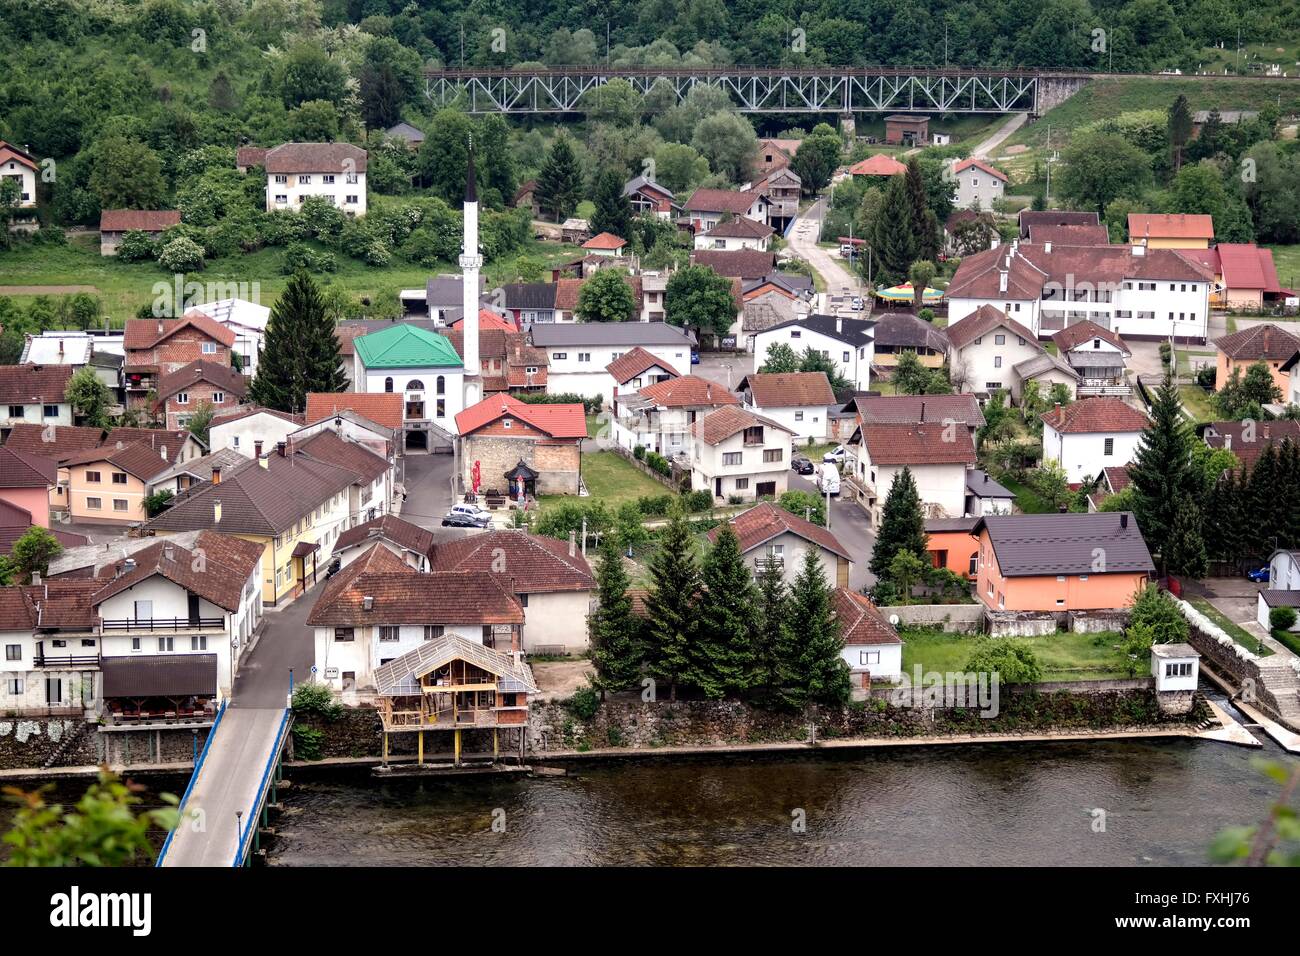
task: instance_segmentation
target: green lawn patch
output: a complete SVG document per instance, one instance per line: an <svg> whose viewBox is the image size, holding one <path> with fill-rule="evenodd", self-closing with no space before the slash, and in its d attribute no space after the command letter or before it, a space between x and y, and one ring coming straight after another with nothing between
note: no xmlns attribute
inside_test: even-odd
<svg viewBox="0 0 1300 956"><path fill-rule="evenodd" d="M1272 629L1271 633L1274 638L1296 654L1300 654L1300 634L1287 630Z"/></svg>
<svg viewBox="0 0 1300 956"><path fill-rule="evenodd" d="M1183 404L1197 422L1208 422L1217 420L1219 416L1215 410L1213 401L1209 393L1198 385L1180 385L1179 390L1180 398Z"/></svg>
<svg viewBox="0 0 1300 956"><path fill-rule="evenodd" d="M1214 367L1217 360L1217 353L1213 351L1177 349L1175 353L1177 365L1177 374L1190 376L1195 374L1194 362L1197 368L1204 363Z"/></svg>
<svg viewBox="0 0 1300 956"><path fill-rule="evenodd" d="M1015 503L1023 513L1034 514L1051 513L1055 511L1050 504L1029 487L1010 478L1000 478L999 482L1015 494L1016 498Z"/></svg>
<svg viewBox="0 0 1300 956"><path fill-rule="evenodd" d="M1231 620L1203 597L1188 597L1187 601L1237 642L1258 656L1270 656L1273 652L1255 636Z"/></svg>
<svg viewBox="0 0 1300 956"><path fill-rule="evenodd" d="M633 501L642 496L656 496L671 493L669 488L638 469L613 450L582 454L582 474L592 498L599 499L612 509L627 501ZM542 496L541 503L544 508L548 501L564 500L565 496Z"/></svg>
<svg viewBox="0 0 1300 956"><path fill-rule="evenodd" d="M1058 632L1038 637L1016 638L1030 645L1036 655L1043 672L1043 681L1102 680L1129 677L1128 661L1118 648L1122 636L1116 632L1081 634L1070 632ZM910 675L919 663L923 672L956 673L964 672L966 664L980 635L943 633L929 630L904 630L901 635L903 639L903 671Z"/></svg>
<svg viewBox="0 0 1300 956"><path fill-rule="evenodd" d="M1295 289L1300 281L1300 244L1296 245L1274 245L1269 247L1272 251L1275 265L1278 275L1279 283L1285 288ZM1280 318L1294 318L1288 316Z"/></svg>

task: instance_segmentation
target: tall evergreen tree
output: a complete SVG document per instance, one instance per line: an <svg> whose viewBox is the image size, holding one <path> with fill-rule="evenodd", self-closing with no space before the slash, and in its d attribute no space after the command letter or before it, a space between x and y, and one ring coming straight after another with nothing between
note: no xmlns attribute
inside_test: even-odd
<svg viewBox="0 0 1300 956"><path fill-rule="evenodd" d="M711 698L747 692L755 680L755 656L752 632L757 594L756 589L743 557L738 539L730 523L722 523L715 541L705 554L701 567L704 596L700 607L697 638L689 647L690 665L687 680Z"/></svg>
<svg viewBox="0 0 1300 956"><path fill-rule="evenodd" d="M1194 481L1190 456L1192 438L1189 427L1181 412L1181 405L1171 372L1167 370L1151 409L1151 422L1145 430L1135 459L1129 468L1135 516L1149 549L1160 556L1161 568L1167 569L1168 549L1180 500L1193 491Z"/></svg>
<svg viewBox="0 0 1300 956"><path fill-rule="evenodd" d="M770 560L764 564L758 574L753 636L754 679L750 694L761 702L770 702L777 698L781 684L781 662L783 650L791 646L789 594L784 582L782 566Z"/></svg>
<svg viewBox="0 0 1300 956"><path fill-rule="evenodd" d="M677 685L689 671L691 664L691 646L696 637L701 578L690 531L683 510L678 505L661 535L660 548L650 561L651 587L646 599L648 623L645 642L647 664L652 677L670 683L670 699L675 700Z"/></svg>
<svg viewBox="0 0 1300 956"><path fill-rule="evenodd" d="M292 276L272 310L266 328L258 371L250 388L250 398L257 404L287 412L303 411L307 392L338 392L346 389L347 381L342 369L342 359L335 326L328 316L317 284L307 273L299 271Z"/></svg>
<svg viewBox="0 0 1300 956"><path fill-rule="evenodd" d="M929 207L926 183L918 159L914 156L908 159L905 177L911 227L917 250L916 260L937 261L940 248L937 219Z"/></svg>
<svg viewBox="0 0 1300 956"><path fill-rule="evenodd" d="M607 534L602 539L596 577L598 596L598 607L589 617L589 635L592 661L596 671L596 682L603 694L608 690L622 690L633 686L641 673L640 620L633 612L633 605L628 593L629 580L615 541L615 535Z"/></svg>
<svg viewBox="0 0 1300 956"><path fill-rule="evenodd" d="M537 178L536 194L541 211L558 222L571 216L581 198L582 178L577 158L568 135L562 132L556 138L546 156Z"/></svg>
<svg viewBox="0 0 1300 956"><path fill-rule="evenodd" d="M615 170L607 168L597 173L592 186L592 200L596 209L588 221L593 234L607 232L624 239L628 239L631 231L632 209L628 197L623 194L624 178Z"/></svg>
<svg viewBox="0 0 1300 956"><path fill-rule="evenodd" d="M1202 534L1200 509L1190 496L1184 495L1178 502L1168 544L1166 565L1169 572L1193 578L1203 578L1208 571L1208 557Z"/></svg>
<svg viewBox="0 0 1300 956"><path fill-rule="evenodd" d="M1180 93L1172 104L1168 114L1168 134L1173 153L1173 162L1175 173L1181 168L1183 157L1183 150L1190 139L1193 129L1193 116L1186 96Z"/></svg>
<svg viewBox="0 0 1300 956"><path fill-rule="evenodd" d="M883 196L879 213L872 222L872 234L869 239L877 261L877 277L882 281L889 283L902 280L907 275L910 264L918 259L918 247L914 230L911 206L905 176L900 175L891 177Z"/></svg>
<svg viewBox="0 0 1300 956"><path fill-rule="evenodd" d="M894 557L901 551L908 551L927 561L926 536L921 504L914 477L906 465L895 478L886 499L869 567L871 572L879 579L888 578Z"/></svg>
<svg viewBox="0 0 1300 956"><path fill-rule="evenodd" d="M803 707L812 704L840 705L848 700L850 693L850 671L842 656L843 640L832 602L832 591L827 583L821 562L813 548L805 551L801 568L791 590L789 634L781 657L782 697L791 706Z"/></svg>

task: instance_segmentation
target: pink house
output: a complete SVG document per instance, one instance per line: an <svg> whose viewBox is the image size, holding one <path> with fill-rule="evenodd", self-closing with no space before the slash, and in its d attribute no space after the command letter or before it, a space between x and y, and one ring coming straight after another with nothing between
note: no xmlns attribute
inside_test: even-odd
<svg viewBox="0 0 1300 956"><path fill-rule="evenodd" d="M49 498L51 489L55 486L57 467L54 461L18 452L6 447L0 447L0 500L29 513L31 517L31 524L49 528Z"/></svg>

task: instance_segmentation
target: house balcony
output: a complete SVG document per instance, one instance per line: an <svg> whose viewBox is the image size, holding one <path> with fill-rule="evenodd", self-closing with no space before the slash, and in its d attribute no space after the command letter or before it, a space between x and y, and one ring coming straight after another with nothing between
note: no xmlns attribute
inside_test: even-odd
<svg viewBox="0 0 1300 956"><path fill-rule="evenodd" d="M183 632L225 630L225 619L221 617L188 617L182 618L174 617L170 618L125 619L102 619L100 623L100 633L132 633Z"/></svg>
<svg viewBox="0 0 1300 956"><path fill-rule="evenodd" d="M39 668L77 668L98 667L100 662L100 654L74 654L62 653L60 648L57 653L45 654L39 645L33 659L33 666Z"/></svg>

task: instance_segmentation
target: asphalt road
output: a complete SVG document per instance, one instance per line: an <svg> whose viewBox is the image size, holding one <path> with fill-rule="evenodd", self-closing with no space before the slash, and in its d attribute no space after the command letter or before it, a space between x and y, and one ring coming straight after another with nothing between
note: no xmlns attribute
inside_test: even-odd
<svg viewBox="0 0 1300 956"><path fill-rule="evenodd" d="M832 255L830 251L817 244L827 199L823 198L814 203L793 225L788 234L789 248L793 254L807 262L824 280L828 294L839 296L845 288L855 295L860 291L860 280L844 266L843 261Z"/></svg>
<svg viewBox="0 0 1300 956"><path fill-rule="evenodd" d="M867 568L875 542L875 538L866 514L854 501L847 497L833 498L830 510L830 530L851 555L853 563L850 575L850 588L859 591L874 584L875 580ZM796 475L792 470L789 477L789 489L818 493L816 487L809 477Z"/></svg>

